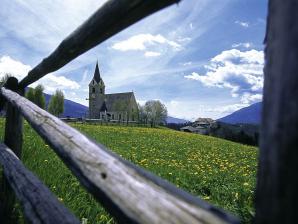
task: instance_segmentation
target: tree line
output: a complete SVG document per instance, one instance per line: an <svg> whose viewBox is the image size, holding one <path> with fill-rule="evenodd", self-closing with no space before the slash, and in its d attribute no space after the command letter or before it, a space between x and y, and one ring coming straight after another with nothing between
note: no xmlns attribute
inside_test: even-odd
<svg viewBox="0 0 298 224"><path fill-rule="evenodd" d="M128 106L127 106L126 102L120 101L116 102L115 106L115 110L122 113L124 115L122 119L118 119L121 120L127 123L132 119L132 121L136 121L137 123L145 125L149 125L152 127L154 127L158 125L162 125L166 124L167 113L167 109L165 105L163 104L158 100L148 100L144 105L138 104L138 106L137 110L133 110Z"/></svg>
<svg viewBox="0 0 298 224"><path fill-rule="evenodd" d="M168 114L166 106L158 100L148 100L143 106L139 104L138 106L139 110L139 123L144 124L150 124L151 127L155 127L157 125L162 125L166 124L166 119Z"/></svg>
<svg viewBox="0 0 298 224"><path fill-rule="evenodd" d="M46 100L43 91L44 91L44 87L40 84L35 87L36 88L31 88L29 87L25 94L25 97L32 102L38 106L43 109L46 109L51 113L56 116L57 116L61 115L64 111L64 95L62 91L58 89L55 92L52 96L46 108ZM0 87L4 86L8 78L13 76L9 74L5 74L0 80Z"/></svg>
<svg viewBox="0 0 298 224"><path fill-rule="evenodd" d="M25 96L26 98L38 106L43 109L46 109L51 113L56 116L58 116L62 114L64 110L64 95L62 91L57 89L54 94L55 95L52 95L48 105L47 104L47 109L46 106L46 100L43 91L44 91L44 87L42 85L38 85L34 88L29 88L26 93Z"/></svg>

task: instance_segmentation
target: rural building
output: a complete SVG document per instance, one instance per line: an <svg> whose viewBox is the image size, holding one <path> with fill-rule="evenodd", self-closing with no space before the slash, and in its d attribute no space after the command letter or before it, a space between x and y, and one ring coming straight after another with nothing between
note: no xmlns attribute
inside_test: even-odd
<svg viewBox="0 0 298 224"><path fill-rule="evenodd" d="M112 120L123 121L136 121L138 114L138 108L136 100L133 92L129 92L109 94L105 94L105 85L100 75L99 68L97 62L93 78L89 84L89 118L92 119Z"/></svg>
<svg viewBox="0 0 298 224"><path fill-rule="evenodd" d="M209 118L198 118L196 121L191 124L191 126L187 126L183 127L180 129L181 131L194 133L208 135L210 131L210 128L213 123L215 123L215 121Z"/></svg>
<svg viewBox="0 0 298 224"><path fill-rule="evenodd" d="M205 129L198 128L191 126L186 126L179 129L181 130L181 131L200 134L205 134Z"/></svg>
<svg viewBox="0 0 298 224"><path fill-rule="evenodd" d="M209 118L198 118L198 120L197 118L193 124L193 126L200 127L204 127L209 128L215 121L213 119Z"/></svg>

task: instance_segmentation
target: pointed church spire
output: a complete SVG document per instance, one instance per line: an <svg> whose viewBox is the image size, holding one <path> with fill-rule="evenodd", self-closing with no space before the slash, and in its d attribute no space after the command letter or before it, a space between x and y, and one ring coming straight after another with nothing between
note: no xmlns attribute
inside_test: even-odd
<svg viewBox="0 0 298 224"><path fill-rule="evenodd" d="M99 83L101 79L98 65L98 61L97 61L95 70L94 74L94 78L97 83Z"/></svg>

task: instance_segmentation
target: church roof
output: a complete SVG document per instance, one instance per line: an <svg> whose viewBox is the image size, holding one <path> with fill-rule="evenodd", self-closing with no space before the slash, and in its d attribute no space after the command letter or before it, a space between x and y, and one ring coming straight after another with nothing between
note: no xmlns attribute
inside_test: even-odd
<svg viewBox="0 0 298 224"><path fill-rule="evenodd" d="M105 97L105 103L108 111L125 111L129 105L129 103L132 97L134 97L134 93L132 92L124 92L124 93L106 94Z"/></svg>
<svg viewBox="0 0 298 224"><path fill-rule="evenodd" d="M101 79L98 65L98 61L96 64L96 66L93 79L98 83L99 83Z"/></svg>

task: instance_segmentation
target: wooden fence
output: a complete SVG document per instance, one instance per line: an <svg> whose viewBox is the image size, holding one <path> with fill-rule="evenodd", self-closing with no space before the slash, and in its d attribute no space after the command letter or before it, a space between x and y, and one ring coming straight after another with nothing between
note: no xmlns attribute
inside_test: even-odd
<svg viewBox="0 0 298 224"><path fill-rule="evenodd" d="M148 15L179 0L160 0L156 1L142 0L111 0L104 5L91 16L87 21L64 40L52 54L31 70L25 78L19 82L13 77L8 79L4 87L0 91L2 107L4 99L7 107L4 142L0 144L0 161L4 171L1 204L1 223L11 223L11 214L16 196L22 205L26 221L33 223L81 223L67 208L65 208L42 182L25 168L21 161L23 117L51 147L82 184L115 218L120 223L239 223L238 219L192 195L177 188L166 181L124 160L107 149L102 145L91 140L56 117L41 109L23 97L24 88L49 73L55 71L75 58L128 26ZM298 96L298 48L297 41L298 37L297 16L298 7L295 0L282 2L278 0L271 0L269 10L266 57L263 123L258 180L256 212L256 223L289 223L297 218L297 197L295 193L298 185L296 171L298 167L297 133L298 121L298 102L294 96ZM288 111L287 117L283 114ZM288 101L283 100L287 97Z"/></svg>

